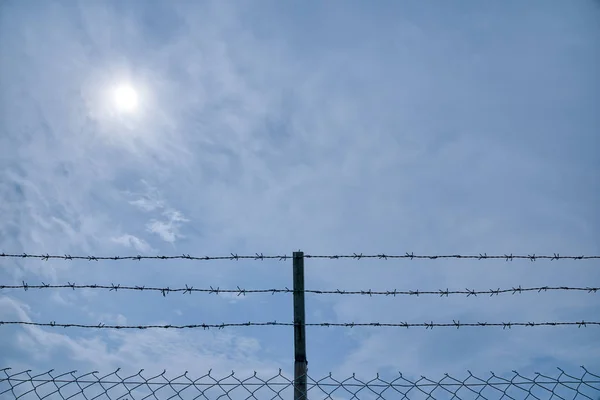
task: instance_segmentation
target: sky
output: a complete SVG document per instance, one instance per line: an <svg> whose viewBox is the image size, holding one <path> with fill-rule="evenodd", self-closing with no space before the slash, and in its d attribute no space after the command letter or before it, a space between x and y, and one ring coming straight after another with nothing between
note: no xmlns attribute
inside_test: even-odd
<svg viewBox="0 0 600 400"><path fill-rule="evenodd" d="M288 254L300 250L308 254L507 254L594 255L600 253L600 156L600 74L600 5L597 1L459 2L266 1L255 2L4 0L0 8L0 253L96 255L171 255ZM308 368L310 376L369 377L379 374L440 377L444 374L532 372L555 374L557 366L577 374L581 365L600 372L599 327L522 328L306 328ZM200 376L208 370L269 376L281 369L290 377L293 373L293 330L289 327L246 327L217 330L153 330L137 331L26 327L0 325L0 366L20 369L70 371L148 370ZM223 295L83 290L4 290L0 290L0 320L125 325L292 321L292 297L288 294ZM383 290L485 290L518 286L600 286L599 260L399 260L305 259L306 289ZM526 322L599 320L600 295L581 292L549 292L496 296L378 296L306 295L306 322ZM270 289L292 287L292 261L217 261L163 260L97 262L1 258L0 284L111 284L170 287ZM115 88L126 83L136 90L138 103L134 110L118 109L113 98Z"/></svg>

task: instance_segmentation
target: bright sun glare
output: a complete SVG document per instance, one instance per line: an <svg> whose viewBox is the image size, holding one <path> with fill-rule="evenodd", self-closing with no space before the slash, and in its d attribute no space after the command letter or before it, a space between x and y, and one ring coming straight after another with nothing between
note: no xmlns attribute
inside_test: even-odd
<svg viewBox="0 0 600 400"><path fill-rule="evenodd" d="M114 101L116 106L119 111L126 112L132 112L136 110L138 105L138 97L137 93L133 87L129 85L124 84L119 86L115 88L114 93Z"/></svg>

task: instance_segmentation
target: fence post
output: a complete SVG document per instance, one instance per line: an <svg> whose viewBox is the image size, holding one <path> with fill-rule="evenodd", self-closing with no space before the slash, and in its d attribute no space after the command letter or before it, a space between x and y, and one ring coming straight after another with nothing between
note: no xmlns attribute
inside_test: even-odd
<svg viewBox="0 0 600 400"><path fill-rule="evenodd" d="M299 251L293 253L293 296L294 318L294 349L295 353L294 374L294 400L307 400L307 368L306 347L305 324L304 284L304 253Z"/></svg>

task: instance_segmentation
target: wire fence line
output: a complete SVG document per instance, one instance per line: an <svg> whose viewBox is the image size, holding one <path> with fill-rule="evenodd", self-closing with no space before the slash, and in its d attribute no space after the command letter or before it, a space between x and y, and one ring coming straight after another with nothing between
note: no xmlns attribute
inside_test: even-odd
<svg viewBox="0 0 600 400"><path fill-rule="evenodd" d="M538 255L534 254L520 255L507 254L497 255L488 255L487 253L471 255L450 254L446 255L422 255L407 252L404 254L370 254L356 253L341 255L314 255L304 254L302 258L329 259L353 259L357 260L366 259L378 259L382 260L393 259L427 259L431 260L440 259L465 259L484 260L499 259L507 261L512 261L518 259L533 261L545 259L550 260L581 260L600 259L600 255L583 255L575 256L571 255L565 256L555 252L551 255ZM293 259L293 256L287 255L265 255L262 253L256 253L253 255L239 255L234 253L224 256L194 256L187 254L166 256L168 255L161 255L102 256L86 255L67 255L34 254L24 253L18 254L0 253L0 258L21 258L40 259L46 261L52 259L73 261L71 260L83 260L92 261L111 260L115 261L124 260L173 260L180 259L200 261L223 260L237 261L238 260L258 260L275 259L281 261L285 261L289 259Z"/></svg>
<svg viewBox="0 0 600 400"><path fill-rule="evenodd" d="M404 328L421 327L427 329L432 329L436 327L448 328L475 327L479 328L492 327L501 327L504 329L509 329L513 327L547 327L576 326L579 328L590 326L600 326L600 322L596 321L554 322L478 322L464 323L454 320L452 322L442 323L429 322L419 323L410 323L406 322L392 323L373 322L357 323L353 322L339 323L322 322L316 323L276 322L278 321L266 322L244 322L213 324L202 323L198 324L174 325L169 324L159 325L113 325L100 323L95 325L83 324L57 323L54 321L47 323L24 321L0 321L0 326L7 325L17 325L47 327L74 328L103 329L128 330L165 329L212 329L210 328L222 329L229 327L272 326L290 326L303 325L309 327L344 327L348 328L361 327L399 327Z"/></svg>
<svg viewBox="0 0 600 400"><path fill-rule="evenodd" d="M124 376L120 369L102 376L96 371L80 374L76 370L58 374L52 370L34 375L30 370L13 373L10 368L0 369L0 398L5 399L35 400L44 399L81 399L138 400L152 398L156 400L177 399L183 400L192 399L292 399L294 381L280 371L273 376L262 377L256 372L249 376L242 376L233 372L224 376L218 376L211 371L197 378L188 377L188 372L171 378L165 371L157 375L145 377L142 369L134 375ZM579 374L570 374L559 368L555 376L538 373L528 376L515 372L508 376L497 375L492 372L488 375L480 377L470 372L464 377L456 378L446 374L441 379L433 380L423 376L418 379L411 379L401 373L388 378L378 375L365 381L354 374L344 379L339 379L330 374L317 379L307 376L307 397L314 400L361 399L428 399L475 399L493 400L550 399L583 399L596 400L600 394L600 376L582 367Z"/></svg>
<svg viewBox="0 0 600 400"><path fill-rule="evenodd" d="M43 282L38 285L31 285L23 281L22 285L0 285L0 289L21 290L27 291L31 289L65 289L80 290L84 289L105 290L110 292L127 291L143 291L158 292L165 296L170 293L176 293L191 294L192 292L212 294L235 294L239 296L262 293L271 294L292 294L296 292L288 287L276 289L246 289L238 287L234 289L222 289L218 287L196 288L187 285L177 288L144 286L140 285L102 284L77 284L69 282L65 284L47 284ZM330 295L398 296L406 296L435 295L446 298L450 295L464 295L468 297L480 295L498 296L502 294L519 294L527 292L543 293L550 291L573 291L594 294L600 292L600 287L584 287L550 286L528 287L514 286L510 288L482 290L469 289L459 290L440 289L436 291L428 290L378 290L318 290L306 289L299 292L307 294Z"/></svg>

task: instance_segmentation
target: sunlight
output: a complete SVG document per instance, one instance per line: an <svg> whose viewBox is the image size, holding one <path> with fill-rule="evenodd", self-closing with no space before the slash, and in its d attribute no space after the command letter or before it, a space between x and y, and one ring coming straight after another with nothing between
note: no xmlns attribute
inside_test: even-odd
<svg viewBox="0 0 600 400"><path fill-rule="evenodd" d="M136 110L138 106L138 95L135 89L131 85L123 84L116 87L113 94L114 103L117 109L122 112L132 112Z"/></svg>

